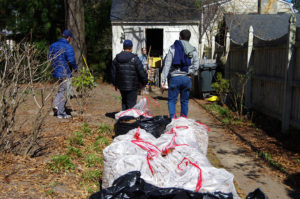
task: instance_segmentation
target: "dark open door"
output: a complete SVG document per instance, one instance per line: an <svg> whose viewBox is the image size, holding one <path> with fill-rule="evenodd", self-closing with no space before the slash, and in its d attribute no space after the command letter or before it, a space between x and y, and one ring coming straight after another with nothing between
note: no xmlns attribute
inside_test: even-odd
<svg viewBox="0 0 300 199"><path fill-rule="evenodd" d="M153 57L159 57L163 55L163 29L146 29L146 45L147 51L148 53L151 45L151 49L150 56Z"/></svg>

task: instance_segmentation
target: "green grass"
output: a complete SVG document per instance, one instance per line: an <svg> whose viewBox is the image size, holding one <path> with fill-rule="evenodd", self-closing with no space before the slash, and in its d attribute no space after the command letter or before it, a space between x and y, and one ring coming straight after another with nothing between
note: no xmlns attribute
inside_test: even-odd
<svg viewBox="0 0 300 199"><path fill-rule="evenodd" d="M270 165L275 168L283 172L286 172L285 168L278 162L274 161L272 155L268 153L263 151L259 151L258 154L258 156L262 158L270 164L268 165Z"/></svg>
<svg viewBox="0 0 300 199"><path fill-rule="evenodd" d="M27 88L24 92L26 94L31 94L32 90L31 88Z"/></svg>
<svg viewBox="0 0 300 199"><path fill-rule="evenodd" d="M97 191L93 188L89 186L87 188L88 193L90 193L91 194L96 192Z"/></svg>
<svg viewBox="0 0 300 199"><path fill-rule="evenodd" d="M83 172L81 178L82 176L82 179L86 182L91 182L98 183L102 174L102 171L98 170L88 170Z"/></svg>
<svg viewBox="0 0 300 199"><path fill-rule="evenodd" d="M221 118L221 121L223 125L243 125L243 120L235 117L233 112L228 108L227 107L223 107L217 104L206 104L204 105L203 105L206 110L212 112L217 115L217 116Z"/></svg>
<svg viewBox="0 0 300 199"><path fill-rule="evenodd" d="M297 162L300 163L300 159L296 159Z"/></svg>
<svg viewBox="0 0 300 199"><path fill-rule="evenodd" d="M101 153L102 151L102 149L100 147L101 145L99 140L96 140L95 142L88 147L88 151L94 151L98 153Z"/></svg>
<svg viewBox="0 0 300 199"><path fill-rule="evenodd" d="M51 188L47 190L46 193L48 195L52 197L59 195L58 194L54 192L53 188Z"/></svg>
<svg viewBox="0 0 300 199"><path fill-rule="evenodd" d="M47 188L45 192L46 192L46 194L52 197L59 195L54 191L53 187L54 188L57 184L57 182L52 182L48 185L50 186L47 186Z"/></svg>
<svg viewBox="0 0 300 199"><path fill-rule="evenodd" d="M93 151L99 154L100 153L102 153L102 149L108 145L109 145L111 141L105 136L101 135L97 137L95 142L91 144L87 147L87 151Z"/></svg>
<svg viewBox="0 0 300 199"><path fill-rule="evenodd" d="M81 132L73 132L73 135L68 138L68 141L69 145L74 146L79 146L77 145L84 146L84 143L83 138L85 138L85 135Z"/></svg>
<svg viewBox="0 0 300 199"><path fill-rule="evenodd" d="M113 130L113 127L104 123L101 123L98 128L91 128L88 123L83 123L79 128L79 130L72 133L67 139L67 145L66 152L62 155L56 155L51 157L51 159L47 165L50 171L61 172L71 172L75 173L74 169L78 167L79 168L85 168L81 174L76 174L80 178L80 182L81 188L90 193L96 192L99 186L99 181L102 175L102 170L98 169L102 167L103 161L102 152L103 148L111 143L110 135ZM50 197L54 197L58 195L54 190L55 185L45 187L45 193Z"/></svg>
<svg viewBox="0 0 300 199"><path fill-rule="evenodd" d="M104 123L102 123L99 125L98 132L99 134L103 135L112 133L113 129L112 127Z"/></svg>
<svg viewBox="0 0 300 199"><path fill-rule="evenodd" d="M51 157L51 161L48 163L48 167L52 170L56 172L63 171L67 171L75 169L75 165L72 162L70 157L66 155L55 155Z"/></svg>
<svg viewBox="0 0 300 199"><path fill-rule="evenodd" d="M87 154L85 157L86 166L89 167L99 166L102 162L103 160L104 159L100 157L96 154Z"/></svg>
<svg viewBox="0 0 300 199"><path fill-rule="evenodd" d="M70 155L74 157L81 157L82 155L82 151L78 148L72 146L68 146L67 155Z"/></svg>
<svg viewBox="0 0 300 199"><path fill-rule="evenodd" d="M81 128L81 132L86 135L91 135L92 131L90 128L88 123L84 123L82 127Z"/></svg>
<svg viewBox="0 0 300 199"><path fill-rule="evenodd" d="M98 136L96 140L98 141L98 144L106 146L110 144L110 141L107 137L103 136L99 136L99 138Z"/></svg>

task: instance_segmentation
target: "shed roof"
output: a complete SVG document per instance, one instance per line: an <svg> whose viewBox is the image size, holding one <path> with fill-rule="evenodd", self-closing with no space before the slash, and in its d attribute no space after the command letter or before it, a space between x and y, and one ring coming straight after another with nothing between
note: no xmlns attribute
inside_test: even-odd
<svg viewBox="0 0 300 199"><path fill-rule="evenodd" d="M112 22L174 22L185 22L200 21L200 11L197 7L194 0L112 0L111 14L110 18Z"/></svg>
<svg viewBox="0 0 300 199"><path fill-rule="evenodd" d="M225 19L226 27L229 30L231 39L236 42L242 44L247 42L248 36L248 31L250 26L253 25L254 35L264 40L274 40L279 38L283 36L288 33L289 21L291 14L261 14L263 15L257 14L251 14L249 15L225 15ZM296 14L296 26L300 28L300 14Z"/></svg>

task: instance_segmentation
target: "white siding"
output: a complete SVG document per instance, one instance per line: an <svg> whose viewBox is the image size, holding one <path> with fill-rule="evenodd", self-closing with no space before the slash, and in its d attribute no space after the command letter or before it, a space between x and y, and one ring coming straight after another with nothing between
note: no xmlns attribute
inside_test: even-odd
<svg viewBox="0 0 300 199"><path fill-rule="evenodd" d="M124 49L123 48L122 42L125 39L129 39L133 41L133 53L140 54L140 49L146 45L145 37L145 29L163 29L163 56L165 56L168 51L169 47L173 44L175 40L179 39L179 32L184 29L187 29L191 31L191 36L190 43L198 49L199 41L199 25L173 25L169 24L155 25L154 24L148 25L143 24L141 25L135 24L137 25L128 25L126 24L122 25L118 25L112 24L112 54L113 58Z"/></svg>
<svg viewBox="0 0 300 199"><path fill-rule="evenodd" d="M258 13L258 0L232 0L232 1L225 3L222 5L221 5L225 12L226 13L243 14L254 13ZM289 3L279 0L277 0L277 12L279 13L281 12L292 13L292 10Z"/></svg>

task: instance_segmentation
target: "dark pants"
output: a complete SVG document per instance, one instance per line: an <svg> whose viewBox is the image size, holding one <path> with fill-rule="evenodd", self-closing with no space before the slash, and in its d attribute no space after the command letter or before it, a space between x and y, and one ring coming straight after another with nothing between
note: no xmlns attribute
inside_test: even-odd
<svg viewBox="0 0 300 199"><path fill-rule="evenodd" d="M122 98L122 110L126 110L131 108L135 105L137 100L138 90L134 90L128 91L120 90L120 91Z"/></svg>

